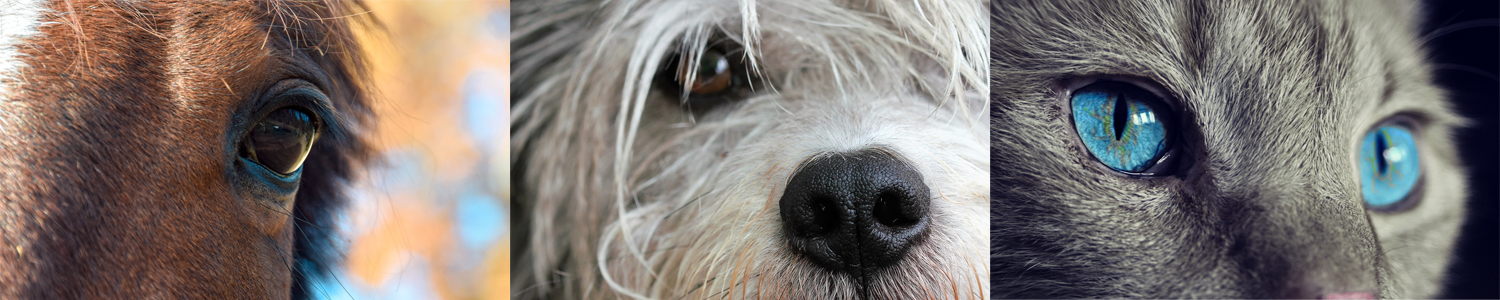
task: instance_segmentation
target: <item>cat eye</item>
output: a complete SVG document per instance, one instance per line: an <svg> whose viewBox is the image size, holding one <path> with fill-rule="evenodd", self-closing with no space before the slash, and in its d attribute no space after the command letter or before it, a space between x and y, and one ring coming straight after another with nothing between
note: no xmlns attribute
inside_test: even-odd
<svg viewBox="0 0 1500 300"><path fill-rule="evenodd" d="M282 175L288 175L300 169L319 133L318 120L311 114L298 108L280 108L266 115L253 126L241 143L241 157Z"/></svg>
<svg viewBox="0 0 1500 300"><path fill-rule="evenodd" d="M1115 81L1100 81L1077 89L1072 92L1070 102L1074 127L1086 148L1096 160L1115 171L1133 175L1151 176L1164 175L1171 171L1175 157L1172 153L1174 138L1171 111L1159 96L1131 83Z"/></svg>
<svg viewBox="0 0 1500 300"><path fill-rule="evenodd" d="M1377 127L1366 134L1360 146L1358 163L1362 187L1362 195L1367 206L1374 209L1391 209L1407 200L1421 178L1421 166L1415 139L1410 129L1398 123L1388 123Z"/></svg>
<svg viewBox="0 0 1500 300"><path fill-rule="evenodd" d="M744 96L740 90L748 84L747 75L742 64L742 51L730 43L724 43L704 50L695 58L683 53L674 54L669 56L656 76L656 86L661 90L680 99L679 104L686 109L700 112L731 103Z"/></svg>

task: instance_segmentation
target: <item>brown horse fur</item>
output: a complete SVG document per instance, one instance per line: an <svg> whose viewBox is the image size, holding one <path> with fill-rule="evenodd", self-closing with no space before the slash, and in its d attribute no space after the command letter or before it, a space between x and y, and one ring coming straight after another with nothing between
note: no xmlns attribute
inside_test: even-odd
<svg viewBox="0 0 1500 300"><path fill-rule="evenodd" d="M343 201L341 187L370 155L370 148L353 133L370 119L360 83L362 63L350 29L350 16L359 15L358 4L315 1L193 1L174 3L77 0L51 2L28 8L21 0L0 3L0 12L13 16L34 8L39 12L30 33L0 47L0 52L14 50L8 61L14 68L0 70L0 219L0 298L131 298L219 299L304 297L312 293L305 281L327 271L334 213ZM235 124L241 124L268 88L285 79L305 79L328 96L331 115L321 115L324 129L304 166L290 217L283 206L243 190L231 170L236 156ZM0 29L0 35L18 35L18 31Z"/></svg>

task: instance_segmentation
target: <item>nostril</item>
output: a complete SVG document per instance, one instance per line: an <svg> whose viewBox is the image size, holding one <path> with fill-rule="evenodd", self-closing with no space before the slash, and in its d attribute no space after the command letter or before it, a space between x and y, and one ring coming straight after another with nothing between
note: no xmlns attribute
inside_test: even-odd
<svg viewBox="0 0 1500 300"><path fill-rule="evenodd" d="M892 190L888 190L881 193L874 208L874 215L880 224L890 227L904 227L917 224L926 211L918 211L909 204L916 199L907 199L898 191Z"/></svg>
<svg viewBox="0 0 1500 300"><path fill-rule="evenodd" d="M930 200L929 192L919 172L895 156L881 150L864 150L824 155L806 162L790 179L780 201L780 213L790 247L824 268L858 274L896 263L927 231Z"/></svg>
<svg viewBox="0 0 1500 300"><path fill-rule="evenodd" d="M811 236L820 236L825 235L837 229L843 218L840 215L836 199L829 197L813 197L811 200L815 210L813 212L810 227L806 229L806 233Z"/></svg>

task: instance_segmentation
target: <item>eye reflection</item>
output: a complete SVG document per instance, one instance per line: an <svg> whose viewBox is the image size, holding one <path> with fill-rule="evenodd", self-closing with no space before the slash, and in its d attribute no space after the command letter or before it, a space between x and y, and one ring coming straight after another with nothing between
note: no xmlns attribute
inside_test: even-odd
<svg viewBox="0 0 1500 300"><path fill-rule="evenodd" d="M318 130L316 122L311 115L300 110L283 108L269 114L255 125L242 143L244 157L280 174L287 175L299 169L309 153L311 147L317 136Z"/></svg>

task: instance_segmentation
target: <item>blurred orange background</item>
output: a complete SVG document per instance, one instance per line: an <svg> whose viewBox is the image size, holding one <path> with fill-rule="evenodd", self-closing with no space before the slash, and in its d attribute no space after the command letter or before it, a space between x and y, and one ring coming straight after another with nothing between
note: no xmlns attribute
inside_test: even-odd
<svg viewBox="0 0 1500 300"><path fill-rule="evenodd" d="M354 184L351 203L340 222L345 240L345 260L332 277L314 284L315 294L326 299L509 299L508 133L509 83L509 1L372 1L365 3L383 28L357 29L372 68L376 124L369 135L382 154L382 162L368 169L360 182Z"/></svg>

